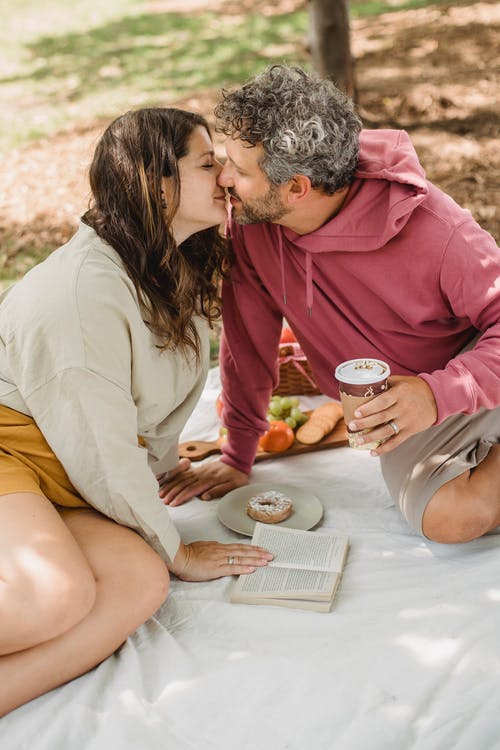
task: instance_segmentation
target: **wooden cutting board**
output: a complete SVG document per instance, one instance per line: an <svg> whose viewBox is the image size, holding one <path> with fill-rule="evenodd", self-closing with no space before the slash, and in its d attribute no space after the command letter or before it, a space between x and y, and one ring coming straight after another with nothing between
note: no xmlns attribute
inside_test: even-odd
<svg viewBox="0 0 500 750"><path fill-rule="evenodd" d="M279 452L269 452L258 450L255 461L260 461L268 459L301 454L348 445L347 432L343 420L340 420L332 432L330 433L318 443L311 445L306 445L295 440L291 447L285 451ZM194 440L179 444L179 458L187 457L193 461L199 461L211 455L221 453L221 449L218 441L200 441Z"/></svg>

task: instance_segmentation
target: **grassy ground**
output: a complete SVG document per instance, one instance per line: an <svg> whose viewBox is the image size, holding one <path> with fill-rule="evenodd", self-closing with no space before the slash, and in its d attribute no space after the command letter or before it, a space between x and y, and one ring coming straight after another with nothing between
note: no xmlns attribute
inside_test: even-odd
<svg viewBox="0 0 500 750"><path fill-rule="evenodd" d="M307 13L303 3L293 3L291 11L269 15L258 11L223 13L206 9L188 13L189 0L184 5L184 12L167 10L172 3L155 4L133 0L77 0L70 3L64 0L0 0L2 23L0 27L0 91L3 116L0 121L0 151L98 117L110 117L131 107L174 102L195 92L240 82L275 58L308 65L308 57L304 45L307 29ZM352 18L369 17L388 10L399 10L429 5L428 0L412 0L395 4L377 1L352 3Z"/></svg>
<svg viewBox="0 0 500 750"><path fill-rule="evenodd" d="M88 201L86 170L97 138L109 120L131 107L171 104L197 110L210 118L221 87L241 82L273 60L309 65L306 43L307 25L306 0L105 0L15 0L0 0L0 152L0 284L15 279L70 236ZM462 204L495 236L500 236L498 121L498 52L500 8L496 0L457 0L453 3L422 0L352 2L352 41L356 64L360 113L367 127L403 127L410 132L428 176Z"/></svg>
<svg viewBox="0 0 500 750"><path fill-rule="evenodd" d="M4 21L0 32L1 94L3 116L0 128L0 146L4 149L96 117L106 117L133 107L159 103L167 105L193 92L241 81L273 57L293 53L297 42L305 33L307 22L304 10L267 17L255 12L244 16L223 15L210 11L194 13L145 11L147 3L130 0L87 0L68 4L66 0L10 2L2 0L0 8Z"/></svg>

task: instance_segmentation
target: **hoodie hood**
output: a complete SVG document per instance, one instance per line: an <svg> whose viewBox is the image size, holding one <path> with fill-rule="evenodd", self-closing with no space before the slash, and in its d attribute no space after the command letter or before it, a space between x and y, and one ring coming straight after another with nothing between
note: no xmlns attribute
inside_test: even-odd
<svg viewBox="0 0 500 750"><path fill-rule="evenodd" d="M341 210L334 218L314 232L301 236L288 229L281 230L285 238L308 253L332 252L336 250L360 252L366 252L382 247L402 230L415 210L427 196L428 190L425 174L409 137L405 131L387 130L363 130L360 136L360 148L358 164L355 177Z"/></svg>
<svg viewBox="0 0 500 750"><path fill-rule="evenodd" d="M409 137L405 131L386 130L363 130L360 135L360 147L358 165L354 179L342 208L336 216L316 231L305 235L300 235L287 228L276 227L280 259L280 266L283 300L286 305L286 287L284 267L284 239L305 251L306 271L306 296L308 315L312 313L313 300L312 259L313 254L337 251L368 252L382 247L402 230L414 211L427 196L428 190L425 174Z"/></svg>

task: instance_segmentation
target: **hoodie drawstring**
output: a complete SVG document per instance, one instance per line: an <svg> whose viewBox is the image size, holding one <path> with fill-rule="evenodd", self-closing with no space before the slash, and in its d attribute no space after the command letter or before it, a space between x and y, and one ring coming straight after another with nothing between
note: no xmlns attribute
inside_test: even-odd
<svg viewBox="0 0 500 750"><path fill-rule="evenodd" d="M310 252L306 252L306 297L307 311L309 316L312 316L313 296L312 269L312 256Z"/></svg>
<svg viewBox="0 0 500 750"><path fill-rule="evenodd" d="M286 287L285 276L284 261L283 246L283 242L282 233L278 227L278 241L280 261L281 282L282 288L283 301L286 306Z"/></svg>
<svg viewBox="0 0 500 750"><path fill-rule="evenodd" d="M309 317L312 315L313 297L312 261L312 254L306 251L306 295L307 313ZM278 229L278 242L280 262L281 283L282 289L283 301L285 305L287 304L286 297L286 285L284 260L283 241L282 232Z"/></svg>

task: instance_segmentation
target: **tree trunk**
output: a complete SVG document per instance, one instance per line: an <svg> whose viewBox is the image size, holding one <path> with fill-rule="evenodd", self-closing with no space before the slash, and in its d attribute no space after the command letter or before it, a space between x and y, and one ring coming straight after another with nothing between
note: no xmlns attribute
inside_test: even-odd
<svg viewBox="0 0 500 750"><path fill-rule="evenodd" d="M338 87L354 97L355 91L354 65L350 48L350 26L348 0L309 0L309 39L311 56L314 69L322 77L331 79Z"/></svg>

